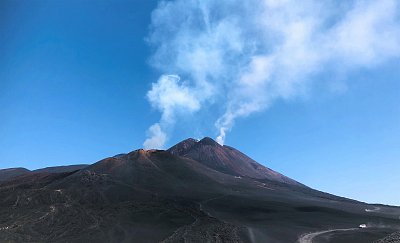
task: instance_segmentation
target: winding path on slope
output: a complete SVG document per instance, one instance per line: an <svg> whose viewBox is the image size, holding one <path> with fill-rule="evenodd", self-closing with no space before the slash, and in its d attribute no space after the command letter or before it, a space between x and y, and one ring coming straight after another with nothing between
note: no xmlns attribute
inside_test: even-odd
<svg viewBox="0 0 400 243"><path fill-rule="evenodd" d="M337 232L350 231L357 230L360 228L349 228L345 229L334 229L321 231L310 233L305 234L301 236L298 240L298 243L312 243L314 238L320 235L333 232Z"/></svg>
<svg viewBox="0 0 400 243"><path fill-rule="evenodd" d="M202 201L198 203L199 205L199 207L200 211L204 212L208 216L212 218L215 218L211 213L206 210L205 210L203 205L206 204L211 201L219 199L225 197L230 196L230 194L226 194L219 196L215 197Z"/></svg>
<svg viewBox="0 0 400 243"><path fill-rule="evenodd" d="M162 243L179 242L209 242L213 239L218 242L222 242L227 237L233 241L231 242L241 242L237 232L237 228L227 222L216 218L208 211L203 206L211 201L219 199L231 195L229 194L224 194L204 200L200 202L197 202L199 207L198 209L204 214L200 215L189 213L194 220L191 224L181 226L177 229L168 237L162 241ZM213 234L209 234L210 231Z"/></svg>

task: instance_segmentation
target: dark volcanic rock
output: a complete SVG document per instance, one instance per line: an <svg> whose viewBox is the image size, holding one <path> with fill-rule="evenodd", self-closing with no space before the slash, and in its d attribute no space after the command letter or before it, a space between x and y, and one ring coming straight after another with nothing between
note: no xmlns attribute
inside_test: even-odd
<svg viewBox="0 0 400 243"><path fill-rule="evenodd" d="M382 239L376 241L373 243L400 243L400 232L396 232L394 233L393 233Z"/></svg>
<svg viewBox="0 0 400 243"><path fill-rule="evenodd" d="M29 174L31 171L25 168L10 168L8 169L4 169L0 170L0 181L5 181L15 177L27 174Z"/></svg>
<svg viewBox="0 0 400 243"><path fill-rule="evenodd" d="M173 146L167 150L169 152L174 155L183 156L185 155L186 151L190 150L198 141L192 138L189 138Z"/></svg>
<svg viewBox="0 0 400 243"><path fill-rule="evenodd" d="M167 150L173 154L193 159L202 163L208 167L217 171L236 176L248 177L258 179L265 179L296 185L303 186L303 185L285 176L258 163L239 151L229 146L222 146L209 137L206 137L197 142L196 140L192 139L185 140Z"/></svg>
<svg viewBox="0 0 400 243"><path fill-rule="evenodd" d="M75 171L80 170L88 166L89 165L83 164L78 164L80 165L76 165L60 166L48 167L31 171L25 168L13 168L0 170L0 182L3 181L7 181L20 176L23 176L35 173L58 173L71 172Z"/></svg>
<svg viewBox="0 0 400 243"><path fill-rule="evenodd" d="M70 172L83 169L84 168L88 166L87 164L78 164L78 165L60 166L48 167L32 171L32 172L37 173L57 173Z"/></svg>
<svg viewBox="0 0 400 243"><path fill-rule="evenodd" d="M21 174L0 183L0 242L278 242L294 242L305 233L321 231L328 229L354 228L365 222L377 225L390 225L395 228L400 226L398 219L400 212L399 208L380 205L380 212L366 212L365 209L374 206L324 193L300 185L296 182L259 164L234 148L220 145L210 138L206 138L199 141L188 139L174 146L167 151L157 150L139 150L105 159L86 167L69 167L68 172L57 173L66 168L48 169L35 173ZM369 235L365 235L366 243L379 238L372 239ZM384 234L393 232L389 230Z"/></svg>

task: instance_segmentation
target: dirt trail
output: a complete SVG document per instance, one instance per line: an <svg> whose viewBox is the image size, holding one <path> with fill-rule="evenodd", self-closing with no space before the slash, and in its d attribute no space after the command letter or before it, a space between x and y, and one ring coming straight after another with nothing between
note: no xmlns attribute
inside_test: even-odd
<svg viewBox="0 0 400 243"><path fill-rule="evenodd" d="M334 229L321 231L310 233L305 234L301 236L298 240L298 243L312 243L314 238L320 235L333 232L348 231L358 230L360 228L348 228L346 229Z"/></svg>
<svg viewBox="0 0 400 243"><path fill-rule="evenodd" d="M198 209L201 213L200 214L191 212L189 212L194 220L191 224L185 225L175 230L172 235L163 240L162 243L183 242L238 242L236 243L243 242L239 236L239 227L236 226L215 217L208 211L205 208L205 204L211 201L219 199L230 195L222 195L207 199L198 203Z"/></svg>

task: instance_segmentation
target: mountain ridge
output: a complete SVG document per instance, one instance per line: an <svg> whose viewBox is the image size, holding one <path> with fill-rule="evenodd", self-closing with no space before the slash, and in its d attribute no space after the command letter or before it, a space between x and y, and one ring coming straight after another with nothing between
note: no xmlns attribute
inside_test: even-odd
<svg viewBox="0 0 400 243"><path fill-rule="evenodd" d="M256 179L267 179L300 186L304 186L304 185L275 171L260 164L241 152L229 146L219 144L211 138L206 137L199 141L192 139L186 139L166 150L175 155L191 158L201 162L205 165L220 172L230 174L235 176L248 177Z"/></svg>
<svg viewBox="0 0 400 243"><path fill-rule="evenodd" d="M54 173L50 170L18 176L0 183L0 242L135 242L139 241L144 242L274 242L278 243L295 242L300 239L307 239L309 232L324 232L328 229L352 229L357 236L362 235L361 241L337 241L347 243L372 242L396 231L400 226L399 220L400 208L381 205L372 205L314 190L261 165L233 147L218 144L210 138L200 140L186 139L166 150L147 150L139 149L128 153L106 158L77 170L68 172ZM368 228L357 230L358 226L365 223ZM339 234L334 237L347 237Z"/></svg>
<svg viewBox="0 0 400 243"><path fill-rule="evenodd" d="M38 173L56 173L71 172L76 170L80 170L88 166L88 164L76 164L76 165L54 166L36 169L35 170L31 170L21 167L12 168L0 169L0 182L15 178L21 176Z"/></svg>

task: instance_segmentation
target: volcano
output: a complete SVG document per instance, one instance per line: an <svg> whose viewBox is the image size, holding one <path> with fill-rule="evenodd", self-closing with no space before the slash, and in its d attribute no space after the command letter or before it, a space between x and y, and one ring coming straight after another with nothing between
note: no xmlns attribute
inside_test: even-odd
<svg viewBox="0 0 400 243"><path fill-rule="evenodd" d="M22 168L0 170L0 242L279 242L374 242L396 233L400 227L400 208L382 205L372 205L315 190L260 164L233 147L220 145L210 138L199 140L189 138L166 150L138 150L104 159L93 164L54 168L47 168L33 172Z"/></svg>
<svg viewBox="0 0 400 243"><path fill-rule="evenodd" d="M239 151L229 146L222 146L209 137L207 137L197 142L193 139L188 139L181 142L167 150L172 154L189 158L197 161L208 167L220 172L231 175L256 179L264 179L296 185L301 185L301 184L268 168L258 163Z"/></svg>

